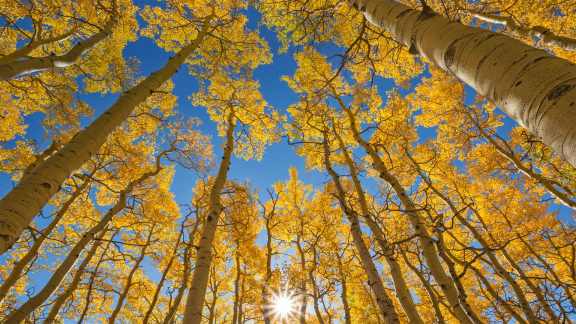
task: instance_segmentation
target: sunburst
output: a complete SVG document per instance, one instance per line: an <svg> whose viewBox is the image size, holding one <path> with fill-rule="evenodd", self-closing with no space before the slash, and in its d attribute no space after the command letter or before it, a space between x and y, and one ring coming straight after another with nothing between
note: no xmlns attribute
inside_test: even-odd
<svg viewBox="0 0 576 324"><path fill-rule="evenodd" d="M270 297L270 303L266 307L267 312L271 315L275 322L283 323L291 319L295 318L299 308L300 303L299 301L299 297L293 290L285 289L273 294Z"/></svg>

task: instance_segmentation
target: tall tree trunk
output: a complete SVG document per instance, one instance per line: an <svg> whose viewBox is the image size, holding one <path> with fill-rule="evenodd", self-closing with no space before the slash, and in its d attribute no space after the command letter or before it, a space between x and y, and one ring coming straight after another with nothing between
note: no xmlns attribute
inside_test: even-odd
<svg viewBox="0 0 576 324"><path fill-rule="evenodd" d="M306 264L305 253L301 241L301 234L303 234L303 230L302 215L300 215L301 223L300 233L298 234L296 242L296 246L300 260L300 269L301 273L300 284L300 292L301 300L299 304L300 307L298 316L300 324L306 324L307 297L307 279L305 274L306 272Z"/></svg>
<svg viewBox="0 0 576 324"><path fill-rule="evenodd" d="M95 266L91 274L88 284L87 291L85 297L85 304L77 323L80 324L84 323L84 319L87 315L90 308L92 298L92 294L95 282L96 282L98 274L100 267L103 263L105 261L105 257L113 241L114 237L118 232L118 229L112 233L108 242L106 246L103 250L98 261Z"/></svg>
<svg viewBox="0 0 576 324"><path fill-rule="evenodd" d="M163 324L168 324L172 323L188 285L191 269L192 250L194 247L194 238L198 230L200 224L201 218L197 215L194 225L189 235L189 242L186 243L184 253L183 259L184 267L182 274L182 278L180 284L178 288L177 294L172 305L170 305L167 313L164 319Z"/></svg>
<svg viewBox="0 0 576 324"><path fill-rule="evenodd" d="M356 7L360 9L371 23L384 29L397 41L421 55L437 66L449 72L503 109L512 118L532 133L542 138L543 142L550 146L570 163L576 167L576 76L576 66L568 61L551 55L544 51L525 44L508 36L490 31L463 25L436 14L427 6L423 11L415 10L394 0L348 0Z"/></svg>
<svg viewBox="0 0 576 324"><path fill-rule="evenodd" d="M456 219L468 229L474 238L483 248L490 261L490 264L499 276L506 280L514 292L523 311L529 323L533 324L538 323L538 319L532 310L529 302L520 286L511 275L503 266L495 254L494 250L481 234L468 220L456 206L449 197L436 188L429 177L427 176L408 152L409 151L405 149L406 154L409 159L420 176L427 185L449 208ZM487 287L487 288L490 293L490 287ZM476 212L474 208L472 212Z"/></svg>
<svg viewBox="0 0 576 324"><path fill-rule="evenodd" d="M409 260L405 252L401 250L399 250L406 264L419 279L426 291L432 305L436 319L437 324L442 324L446 323L442 311L440 307L440 302L435 290L434 289L431 284L431 280L428 280L421 271L414 266Z"/></svg>
<svg viewBox="0 0 576 324"><path fill-rule="evenodd" d="M488 280L478 269L471 265L471 268L479 280L484 286L492 299L502 305L506 310L509 313L521 324L527 324L527 322L512 308L510 304L501 298L498 293L492 286Z"/></svg>
<svg viewBox="0 0 576 324"><path fill-rule="evenodd" d="M340 295L343 306L344 312L344 316L345 324L352 324L351 312L350 311L350 306L347 293L348 291L346 276L344 272L342 262L340 258L337 258L338 266L338 273L341 285Z"/></svg>
<svg viewBox="0 0 576 324"><path fill-rule="evenodd" d="M236 277L234 281L234 292L233 311L232 324L239 324L239 311L240 305L239 307L240 293L240 282L242 277L241 272L241 265L240 256L238 252L238 243L236 247L235 260L235 265Z"/></svg>
<svg viewBox="0 0 576 324"><path fill-rule="evenodd" d="M111 34L116 19L111 18L105 26L98 32L85 40L79 42L65 54L61 55L53 55L42 57L36 57L20 60L11 58L4 64L0 64L0 81L12 79L21 76L39 71L51 69L67 67L76 63L82 55L95 46ZM24 47L23 49L15 51L12 56L22 56L26 54L22 52L29 52L34 48ZM2 59L7 60L4 56ZM66 33L62 35L66 37Z"/></svg>
<svg viewBox="0 0 576 324"><path fill-rule="evenodd" d="M168 274L171 269L174 262L177 257L180 246L184 233L185 228L185 224L188 218L187 216L182 223L180 227L180 231L175 244L171 255L166 266L163 271L160 279L157 285L153 296L147 311L144 316L142 323L147 324L152 314L158 300L162 291L163 286L166 280Z"/></svg>
<svg viewBox="0 0 576 324"><path fill-rule="evenodd" d="M271 324L271 318L269 309L270 297L269 289L272 276L272 256L273 252L272 239L271 217L273 217L275 212L275 204L269 216L263 215L265 216L266 236L266 272L262 289L262 304L263 319L265 324Z"/></svg>
<svg viewBox="0 0 576 324"><path fill-rule="evenodd" d="M85 272L86 268L95 254L102 241L100 239L104 236L106 232L102 231L99 236L95 241L76 271L68 287L57 297L52 306L44 322L47 323L53 323L61 308L68 299L74 292L77 288Z"/></svg>
<svg viewBox="0 0 576 324"><path fill-rule="evenodd" d="M534 180L542 186L561 203L575 211L576 211L576 199L570 189L558 183L553 182L540 174L530 165L526 165L516 154L511 146L501 137L497 134L491 134L481 126L477 119L465 108L463 108L464 112L470 121L474 124L478 131L494 148L497 152L514 165L515 168L521 173L530 179Z"/></svg>
<svg viewBox="0 0 576 324"><path fill-rule="evenodd" d="M212 245L215 235L217 226L222 208L220 197L221 192L226 182L228 172L230 167L232 154L234 149L234 131L236 123L234 112L230 111L228 118L228 122L224 152L221 163L210 192L208 212L198 247L197 251L196 264L187 300L184 318L184 324L199 324L202 319L202 311L213 254L212 253Z"/></svg>
<svg viewBox="0 0 576 324"><path fill-rule="evenodd" d="M42 231L41 235L35 240L33 244L23 257L14 264L10 273L0 288L0 303L5 298L8 292L20 278L24 270L32 260L37 257L38 253L44 242L55 228L74 202L84 191L90 182L87 178L83 182L62 205L58 211L54 216L53 220Z"/></svg>
<svg viewBox="0 0 576 324"><path fill-rule="evenodd" d="M368 248L363 239L358 217L355 211L351 208L346 200L346 194L338 175L333 168L330 159L330 150L326 133L325 132L323 145L324 149L324 165L331 177L336 189L336 193L340 206L350 222L350 228L354 244L359 255L363 267L368 278L368 284L375 295L376 299L376 303L385 322L391 324L396 323L400 323L398 315L395 310L392 301L385 290L375 265L370 255Z"/></svg>
<svg viewBox="0 0 576 324"><path fill-rule="evenodd" d="M514 37L537 39L540 46L557 46L568 51L576 51L576 39L561 36L556 34L547 28L542 26L526 27L517 24L514 18L505 16L497 16L473 11L472 16L487 23L497 24L504 26L504 32L509 34Z"/></svg>
<svg viewBox="0 0 576 324"><path fill-rule="evenodd" d="M312 247L313 257L312 264L308 272L308 277L312 287L313 307L319 324L325 324L320 308L319 301L321 297L320 296L318 285L316 282L314 274L319 263L317 249L315 243Z"/></svg>
<svg viewBox="0 0 576 324"><path fill-rule="evenodd" d="M454 278L452 278L445 272L434 244L434 241L430 235L424 221L417 211L418 209L416 205L395 176L391 174L376 150L372 146L361 137L355 117L354 113L342 102L341 98L337 96L336 98L339 104L348 116L350 127L354 138L371 158L373 166L378 173L380 178L390 185L397 195L400 201L405 208L405 212L421 244L425 260L434 278L440 286L456 316L459 321L466 324L479 323L477 315L466 309L470 309L464 296L459 293L454 283Z"/></svg>
<svg viewBox="0 0 576 324"><path fill-rule="evenodd" d="M358 171L356 165L347 149L343 140L333 124L333 130L339 144L350 173L354 187L358 196L359 205L363 216L381 249L388 265L390 269L390 273L395 287L396 295L408 318L412 324L422 324L424 323L417 310L407 284L402 273L402 269L397 261L393 247L391 247L379 225L374 220L371 216L363 187L358 176Z"/></svg>
<svg viewBox="0 0 576 324"><path fill-rule="evenodd" d="M32 297L20 307L12 312L8 315L5 323L19 323L49 298L51 294L55 291L87 245L92 242L97 234L104 230L114 216L121 212L126 206L128 196L136 186L159 173L161 169L160 164L160 159L163 154L161 154L157 157L155 170L145 173L135 180L131 182L120 192L118 201L115 204L101 219L98 223L87 231L74 246L64 260L53 273L49 280L39 293Z"/></svg>
<svg viewBox="0 0 576 324"><path fill-rule="evenodd" d="M185 61L188 56L196 50L208 33L209 24L207 22L194 41L183 48L169 60L163 68L153 73L130 90L122 94L115 103L89 126L78 133L56 153L40 163L25 177L4 197L0 201L0 254L6 252L13 244L32 220L42 209L52 196L59 191L61 185L71 174L75 170L79 168L105 143L107 136L123 122L132 112L135 108L149 97L153 90L158 88L172 76Z"/></svg>
<svg viewBox="0 0 576 324"><path fill-rule="evenodd" d="M147 248L150 246L151 242L154 233L155 223L151 227L147 237L147 240L141 248L140 253L129 273L127 277L126 282L122 291L118 298L116 305L111 315L108 320L108 323L114 324L122 308L131 288L133 284L133 278L139 268L145 257Z"/></svg>

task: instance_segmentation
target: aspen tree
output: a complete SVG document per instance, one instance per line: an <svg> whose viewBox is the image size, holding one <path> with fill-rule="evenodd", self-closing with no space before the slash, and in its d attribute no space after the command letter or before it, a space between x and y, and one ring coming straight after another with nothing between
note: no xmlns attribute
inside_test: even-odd
<svg viewBox="0 0 576 324"><path fill-rule="evenodd" d="M150 246L153 236L155 232L156 223L152 223L150 227L146 240L142 245L140 252L133 265L126 279L126 282L123 289L119 295L116 305L108 320L109 323L115 323L120 311L121 310L128 295L129 291L133 284L133 279L136 272L139 268L146 255L146 251Z"/></svg>
<svg viewBox="0 0 576 324"><path fill-rule="evenodd" d="M415 53L422 55L432 63L449 72L503 109L509 116L532 133L542 138L543 142L550 146L570 163L576 167L576 132L573 126L576 121L570 117L574 115L574 104L576 93L576 87L572 82L576 69L573 64L563 59L552 56L543 50L539 50L507 36L453 22L433 12L431 8L426 7L421 11L413 9L394 0L353 0L349 2L363 12L367 20L388 32L392 37Z"/></svg>
<svg viewBox="0 0 576 324"><path fill-rule="evenodd" d="M340 134L333 121L332 125L334 134L338 142L346 163L348 167L357 196L361 212L381 248L384 255L394 282L397 298L399 299L402 306L411 323L424 323L419 314L416 308L410 292L406 283L400 267L394 255L395 251L391 247L378 224L373 220L368 208L368 203L362 185L358 176L358 170Z"/></svg>
<svg viewBox="0 0 576 324"><path fill-rule="evenodd" d="M101 239L106 235L106 231L104 231L99 234L99 237L95 239L95 241L78 267L70 283L69 284L60 295L58 295L47 316L45 322L50 323L54 322L61 308L67 300L73 293L77 289L82 277L85 273L87 267L96 253L102 242Z"/></svg>
<svg viewBox="0 0 576 324"><path fill-rule="evenodd" d="M186 304L186 311L184 317L184 323L200 323L212 257L212 245L223 208L220 197L222 190L226 183L233 153L246 158L261 157L266 146L278 139L274 132L277 115L269 110L258 89L259 83L245 78L234 79L226 75L224 71L216 71L211 80L211 84L194 98L196 104L206 106L210 117L218 123L219 134L224 137L223 155L216 176L213 178L208 199L209 203L198 246L195 267ZM249 137L235 139L237 129L242 129Z"/></svg>
<svg viewBox="0 0 576 324"><path fill-rule="evenodd" d="M144 173L135 180L129 183L119 194L118 200L93 227L83 234L79 241L75 244L71 251L64 260L53 273L48 282L42 290L17 309L7 316L6 323L18 323L25 319L30 313L44 302L58 287L65 276L74 265L84 248L93 241L95 236L102 232L108 225L112 218L122 211L127 205L129 196L139 185L157 175L162 170L160 160L167 152L165 151L157 157L154 170Z"/></svg>
<svg viewBox="0 0 576 324"><path fill-rule="evenodd" d="M40 164L0 201L0 253L4 252L10 248L25 227L31 222L33 218L59 189L64 180L90 158L104 143L108 134L120 125L138 105L142 103L152 94L153 90L159 87L170 78L185 61L200 45L210 29L210 17L208 17L195 40L181 49L176 55L171 58L165 66L122 95L110 108L88 127L79 133L69 142L49 158Z"/></svg>
<svg viewBox="0 0 576 324"><path fill-rule="evenodd" d="M59 210L55 214L51 222L42 230L42 234L36 239L24 256L13 265L9 276L4 281L0 289L0 303L5 298L9 290L21 276L24 270L30 263L33 259L37 257L39 251L45 241L56 227L72 205L81 195L85 194L85 190L91 182L89 175L79 186L77 185L70 197L64 202Z"/></svg>
<svg viewBox="0 0 576 324"><path fill-rule="evenodd" d="M363 241L358 217L355 212L346 204L345 191L339 179L339 175L334 171L330 161L330 150L325 136L323 145L324 149L324 160L325 166L332 178L337 191L338 200L344 212L349 218L351 231L353 236L355 245L359 253L365 270L369 279L368 283L373 290L376 296L376 300L382 315L386 323L399 323L399 319L397 314L389 297L383 287L380 277L365 245Z"/></svg>
<svg viewBox="0 0 576 324"><path fill-rule="evenodd" d="M34 72L57 68L64 68L73 64L86 52L110 35L114 26L114 18L117 14L116 9L112 8L111 17L108 22L96 33L85 40L80 41L64 55L52 55L44 57L33 58L29 58L22 60L18 60L18 57L25 55L22 50L25 49L27 51L39 46L38 42L31 42L32 46L11 53L11 55L4 56L0 62L0 80L7 80ZM54 39L44 39L39 42L52 41L66 38L71 35L66 33Z"/></svg>

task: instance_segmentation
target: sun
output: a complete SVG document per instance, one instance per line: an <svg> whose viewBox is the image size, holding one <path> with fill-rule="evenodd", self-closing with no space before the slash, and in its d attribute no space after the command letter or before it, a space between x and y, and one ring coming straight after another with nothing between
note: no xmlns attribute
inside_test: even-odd
<svg viewBox="0 0 576 324"><path fill-rule="evenodd" d="M288 290L284 290L271 296L271 303L267 307L275 320L281 322L288 319L293 318L297 310L298 306L297 298L293 292Z"/></svg>

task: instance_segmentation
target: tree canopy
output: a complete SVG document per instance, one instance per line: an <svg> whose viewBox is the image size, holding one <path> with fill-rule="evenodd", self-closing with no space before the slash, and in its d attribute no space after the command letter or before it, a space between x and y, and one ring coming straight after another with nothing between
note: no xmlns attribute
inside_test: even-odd
<svg viewBox="0 0 576 324"><path fill-rule="evenodd" d="M576 320L576 6L571 1L351 0L201 0L197 1L93 0L3 0L0 5L0 323L320 323L570 323Z"/></svg>

